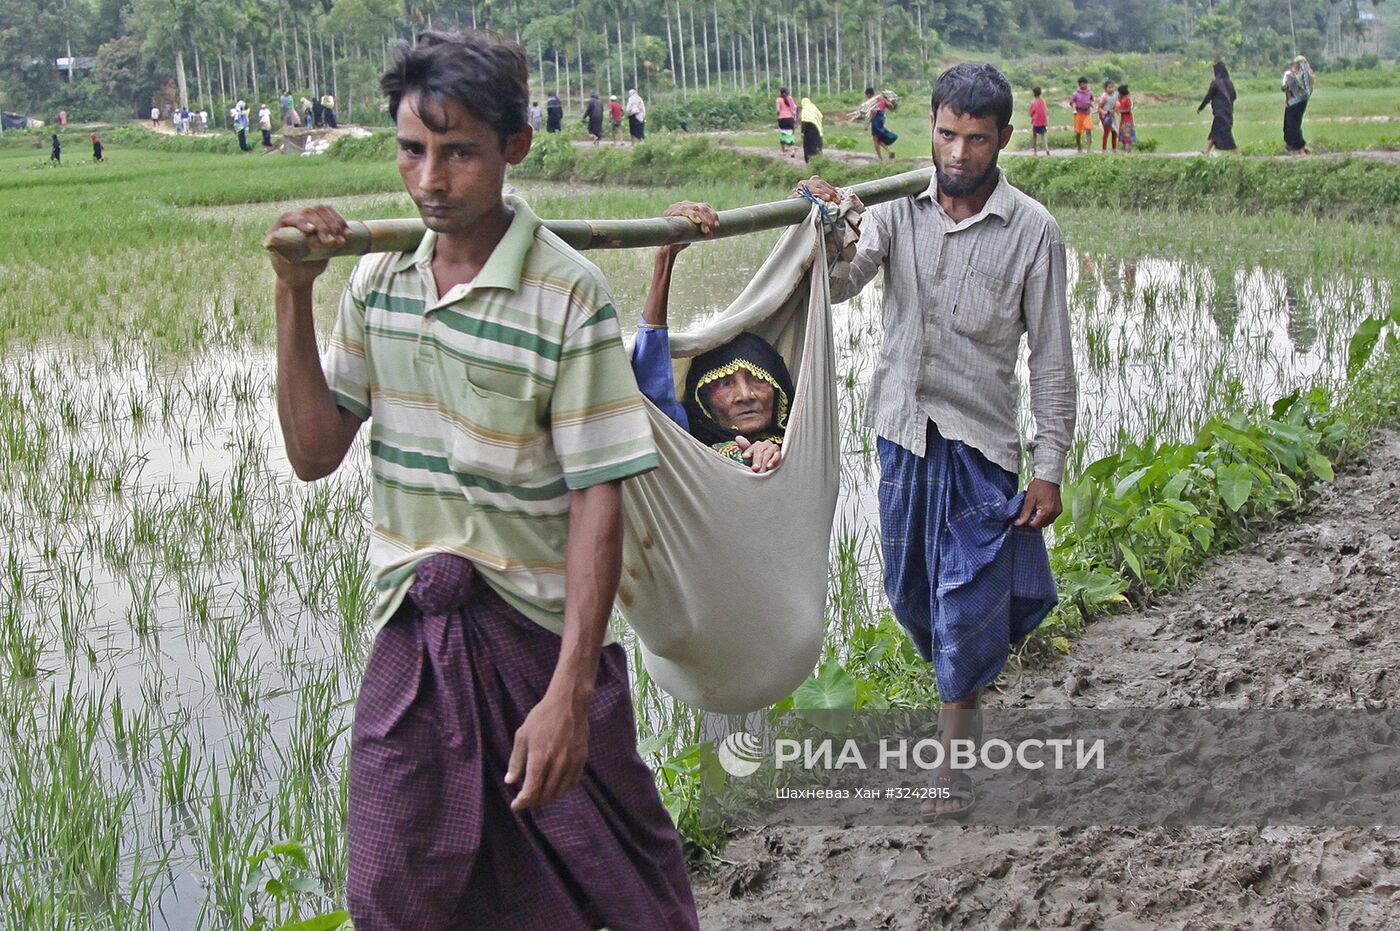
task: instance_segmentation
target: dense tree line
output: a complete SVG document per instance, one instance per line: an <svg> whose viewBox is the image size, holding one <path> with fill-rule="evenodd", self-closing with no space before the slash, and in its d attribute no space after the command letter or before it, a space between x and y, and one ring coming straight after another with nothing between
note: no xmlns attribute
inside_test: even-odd
<svg viewBox="0 0 1400 931"><path fill-rule="evenodd" d="M1185 51L1273 63L1303 49L1317 59L1359 52L1366 32L1360 14L1382 0L914 0L767 0L345 0L6 0L0 7L0 96L7 110L64 106L75 112L141 114L154 103L271 99L284 88L300 93L334 92L349 113L375 105L374 81L393 43L429 28L488 25L523 42L540 81L571 97L584 88L618 92L633 84L655 92L748 91L783 83L818 93L843 92L886 80L928 76L931 60L949 46L1065 55L1085 46L1120 51Z"/></svg>

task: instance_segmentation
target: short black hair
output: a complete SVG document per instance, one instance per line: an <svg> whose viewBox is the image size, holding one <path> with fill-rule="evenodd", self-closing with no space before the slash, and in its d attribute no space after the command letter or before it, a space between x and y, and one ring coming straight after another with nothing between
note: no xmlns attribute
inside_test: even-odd
<svg viewBox="0 0 1400 931"><path fill-rule="evenodd" d="M934 86L931 98L931 110L936 118L941 107L949 106L955 114L977 117L995 116L998 131L1010 125L1013 105L1012 89L1005 76L991 64L963 62L949 68L940 75Z"/></svg>
<svg viewBox="0 0 1400 931"><path fill-rule="evenodd" d="M396 121L399 105L406 96L417 95L422 102L437 104L434 108L420 106L419 114L426 126L435 133L448 129L440 108L445 100L455 101L497 131L503 149L508 139L528 125L528 66L523 47L487 31L467 30L456 32L424 32L415 43L399 42L393 62L380 81L380 89L388 98L389 114Z"/></svg>
<svg viewBox="0 0 1400 931"><path fill-rule="evenodd" d="M1127 84L1122 84L1118 86L1118 89L1120 96L1129 96L1130 92Z"/></svg>
<svg viewBox="0 0 1400 931"><path fill-rule="evenodd" d="M1114 81L1110 80L1105 80L1103 86L1106 89L1111 85L1115 83Z"/></svg>
<svg viewBox="0 0 1400 931"><path fill-rule="evenodd" d="M872 86L867 86L864 91L866 95L873 95L875 92L875 88Z"/></svg>
<svg viewBox="0 0 1400 931"><path fill-rule="evenodd" d="M1084 76L1082 76L1077 79L1077 83L1088 83L1089 79Z"/></svg>
<svg viewBox="0 0 1400 931"><path fill-rule="evenodd" d="M1033 96L1039 97L1042 92L1042 88L1038 85L1032 87Z"/></svg>

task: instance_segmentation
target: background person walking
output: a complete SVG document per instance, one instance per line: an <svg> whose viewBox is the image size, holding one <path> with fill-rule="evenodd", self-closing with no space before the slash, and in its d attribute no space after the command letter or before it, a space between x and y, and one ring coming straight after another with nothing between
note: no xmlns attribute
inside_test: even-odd
<svg viewBox="0 0 1400 931"><path fill-rule="evenodd" d="M321 96L322 115L326 126L333 129L338 126L335 110L336 103L335 98L330 92L326 92Z"/></svg>
<svg viewBox="0 0 1400 931"><path fill-rule="evenodd" d="M1237 94L1226 67L1222 62L1218 61L1213 64L1214 77L1203 99L1197 109L1199 114L1207 105L1211 106L1213 118L1206 147L1202 153L1209 156L1214 148L1223 151L1234 151L1237 147L1232 131L1233 121L1233 104L1237 98Z"/></svg>
<svg viewBox="0 0 1400 931"><path fill-rule="evenodd" d="M882 151L888 153L891 161L896 157L891 147L898 138L897 134L887 128L886 123L886 113L891 104L883 94L877 96L873 86L868 86L865 90L865 95L867 99L875 98L874 109L870 116L870 129L877 160L883 160Z"/></svg>
<svg viewBox="0 0 1400 931"><path fill-rule="evenodd" d="M604 108L598 92L593 92L586 103L582 119L587 125L587 130L595 146L601 141L603 130Z"/></svg>
<svg viewBox="0 0 1400 931"><path fill-rule="evenodd" d="M1037 85L1032 88L1033 99L1029 106L1029 115L1031 123L1032 135L1033 156L1038 153L1039 148L1043 142L1045 153L1049 157L1050 151L1048 143L1048 106L1042 95L1042 88Z"/></svg>
<svg viewBox="0 0 1400 931"><path fill-rule="evenodd" d="M1119 139L1116 117L1116 107L1117 99L1115 82L1111 81L1104 81L1104 92L1096 99L1096 113L1102 129L1101 151L1108 151L1111 137L1113 151L1117 151Z"/></svg>
<svg viewBox="0 0 1400 931"><path fill-rule="evenodd" d="M621 128L624 110L616 95L610 95L607 106L610 125L610 139L615 144L620 143Z"/></svg>
<svg viewBox="0 0 1400 931"><path fill-rule="evenodd" d="M265 149L270 149L272 145L271 133L272 125L270 110L266 104L262 104L258 113L259 125L262 138L262 144Z"/></svg>
<svg viewBox="0 0 1400 931"><path fill-rule="evenodd" d="M1128 85L1124 84L1118 87L1118 97L1116 109L1119 123L1118 136L1123 152L1130 153L1136 140L1134 109Z"/></svg>
<svg viewBox="0 0 1400 931"><path fill-rule="evenodd" d="M644 102L636 88L630 88L628 92L628 98L625 109L629 125L629 135L633 144L645 139L645 128L646 108Z"/></svg>
<svg viewBox="0 0 1400 931"><path fill-rule="evenodd" d="M1305 56L1299 54L1293 60L1284 78L1285 109L1283 127L1284 142L1290 153L1305 155L1309 154L1306 141L1302 131L1302 122L1313 88L1314 72Z"/></svg>
<svg viewBox="0 0 1400 931"><path fill-rule="evenodd" d="M556 92L551 90L547 93L546 110L546 128L548 133L559 133L562 127L563 105Z"/></svg>
<svg viewBox="0 0 1400 931"><path fill-rule="evenodd" d="M786 157L795 146L795 137L794 133L796 126L797 104L792 97L787 87L782 87L776 100L777 120L781 154Z"/></svg>
<svg viewBox="0 0 1400 931"><path fill-rule="evenodd" d="M1092 147L1092 121L1091 114L1094 98L1088 85L1088 77L1079 77L1077 84L1077 88L1070 96L1069 103L1074 112L1073 123L1077 152L1089 152Z"/></svg>
<svg viewBox="0 0 1400 931"><path fill-rule="evenodd" d="M801 99L800 114L804 163L809 163L812 157L821 154L823 147L823 113L807 96Z"/></svg>

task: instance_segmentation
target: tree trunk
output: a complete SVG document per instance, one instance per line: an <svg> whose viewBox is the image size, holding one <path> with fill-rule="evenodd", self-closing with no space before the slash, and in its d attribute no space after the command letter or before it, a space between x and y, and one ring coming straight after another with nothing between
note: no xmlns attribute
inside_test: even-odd
<svg viewBox="0 0 1400 931"><path fill-rule="evenodd" d="M701 21L702 42L704 62L705 87L708 92L711 86L711 74L709 54L708 31L703 15ZM692 6L691 13L691 20L692 36L694 31L694 11Z"/></svg>
<svg viewBox="0 0 1400 931"><path fill-rule="evenodd" d="M713 15L715 30L715 63L716 83L722 90L724 85L723 76L723 71L721 58L722 52L722 41L720 33L720 29L718 13L718 3L713 8Z"/></svg>
<svg viewBox="0 0 1400 931"><path fill-rule="evenodd" d="M835 35L836 82L838 94L842 91L841 74L841 64L843 60L841 53L840 5L835 5L835 25L834 27Z"/></svg>
<svg viewBox="0 0 1400 931"><path fill-rule="evenodd" d="M279 63L283 91L289 90L290 84L287 66L287 50L283 11L279 3L278 12L280 49L281 53Z"/></svg>
<svg viewBox="0 0 1400 931"><path fill-rule="evenodd" d="M673 36L669 14L668 10L665 15L667 35L667 44L668 58L673 85L679 84L677 78L680 73L673 43Z"/></svg>
<svg viewBox="0 0 1400 931"><path fill-rule="evenodd" d="M883 41L883 14L881 14L876 23L876 31L878 43L878 72L882 77L885 72Z"/></svg>
<svg viewBox="0 0 1400 931"><path fill-rule="evenodd" d="M331 52L332 86L331 92L338 104L340 95L338 90L338 86L336 62L336 44L333 35L330 40Z"/></svg>
<svg viewBox="0 0 1400 931"><path fill-rule="evenodd" d="M750 27L749 32L750 54L750 64L753 77L753 86L756 91L758 88L758 66L756 58L756 39L754 27L754 19L752 7L750 10Z"/></svg>
<svg viewBox="0 0 1400 931"><path fill-rule="evenodd" d="M293 47L295 55L296 82L299 88L304 88L307 86L305 70L303 66L300 43L300 35L298 26L294 21L293 28Z"/></svg>
<svg viewBox="0 0 1400 931"><path fill-rule="evenodd" d="M618 78L619 90L625 92L626 88L621 86L625 83L625 65L623 51L623 42L620 16L616 21L617 48L618 58Z"/></svg>
<svg viewBox="0 0 1400 931"><path fill-rule="evenodd" d="M769 92L772 91L771 65L767 25L766 19L763 25L764 70L764 80Z"/></svg>
<svg viewBox="0 0 1400 931"><path fill-rule="evenodd" d="M810 22L806 22L804 30L804 43L805 73L806 76L805 85L810 96L814 88L815 83L812 72L811 53L811 37Z"/></svg>
<svg viewBox="0 0 1400 931"><path fill-rule="evenodd" d="M183 53L177 49L175 57L176 74L180 109L188 109L188 94L187 79L183 59Z"/></svg>
<svg viewBox="0 0 1400 931"><path fill-rule="evenodd" d="M249 57L250 77L253 90L253 96L256 102L260 96L253 43L250 41L248 45Z"/></svg>
<svg viewBox="0 0 1400 931"><path fill-rule="evenodd" d="M689 86L685 50L685 39L679 4L677 0L676 7L676 27L677 49L680 55L681 77L681 85L683 92L683 99L688 102Z"/></svg>
<svg viewBox="0 0 1400 931"><path fill-rule="evenodd" d="M633 86L640 90L641 84L639 78L636 29L636 22L634 19L631 24L632 34L632 57L633 79ZM669 19L667 21L669 26Z"/></svg>
<svg viewBox="0 0 1400 931"><path fill-rule="evenodd" d="M196 80L196 92L202 104L206 97L201 59L198 44L194 46L195 58ZM197 105L196 109L200 108Z"/></svg>
<svg viewBox="0 0 1400 931"><path fill-rule="evenodd" d="M225 83L223 60L222 51L218 57L219 76L221 99L222 108L214 110L213 114L216 118L221 109L226 109L226 105L228 100L228 95Z"/></svg>

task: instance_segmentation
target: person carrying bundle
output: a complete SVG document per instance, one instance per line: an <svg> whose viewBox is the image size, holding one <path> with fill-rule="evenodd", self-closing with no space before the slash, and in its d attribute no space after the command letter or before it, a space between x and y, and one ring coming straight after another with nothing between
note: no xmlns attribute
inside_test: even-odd
<svg viewBox="0 0 1400 931"><path fill-rule="evenodd" d="M883 160L882 152L888 152L891 161L896 157L891 147L899 136L886 127L886 111L897 107L897 96L888 92L877 95L873 86L865 88L869 115L870 128L877 160Z"/></svg>
<svg viewBox="0 0 1400 931"><path fill-rule="evenodd" d="M358 931L535 928L691 931L699 925L678 833L640 756L623 649L605 636L621 571L621 481L656 468L650 424L626 358L611 295L599 271L546 229L523 201L501 194L506 170L529 151L527 59L521 46L483 33L428 33L400 49L381 82L396 127L399 170L428 230L416 252L369 254L358 263L344 292L324 365L318 356L312 286L327 262L291 263L275 255L279 417L290 463L303 480L327 476L341 465L362 423L369 420L374 495L369 553L379 627L357 701L350 750L346 835L348 908ZM278 222L332 246L343 244L349 227L333 208L320 206L285 213Z"/></svg>
<svg viewBox="0 0 1400 931"><path fill-rule="evenodd" d="M895 616L936 673L945 752L955 740L978 739L978 694L999 675L1011 646L1034 630L1058 599L1041 531L1061 513L1060 486L1075 424L1076 394L1066 292L1065 248L1059 226L1043 205L1011 186L996 161L1011 138L1012 91L1005 77L992 66L961 63L942 73L930 98L935 175L926 192L866 209L856 244L842 251L830 243L832 301L847 301L883 271L885 336L866 408L866 423L877 435L881 535L886 590ZM1029 395L1036 422L1030 487L1016 493L1023 450L1017 427L1017 365L1023 333L1029 345ZM977 802L966 771L936 770L933 785L944 795L920 806L925 818L962 817ZM817 176L799 186L822 200L835 200L837 191Z"/></svg>

